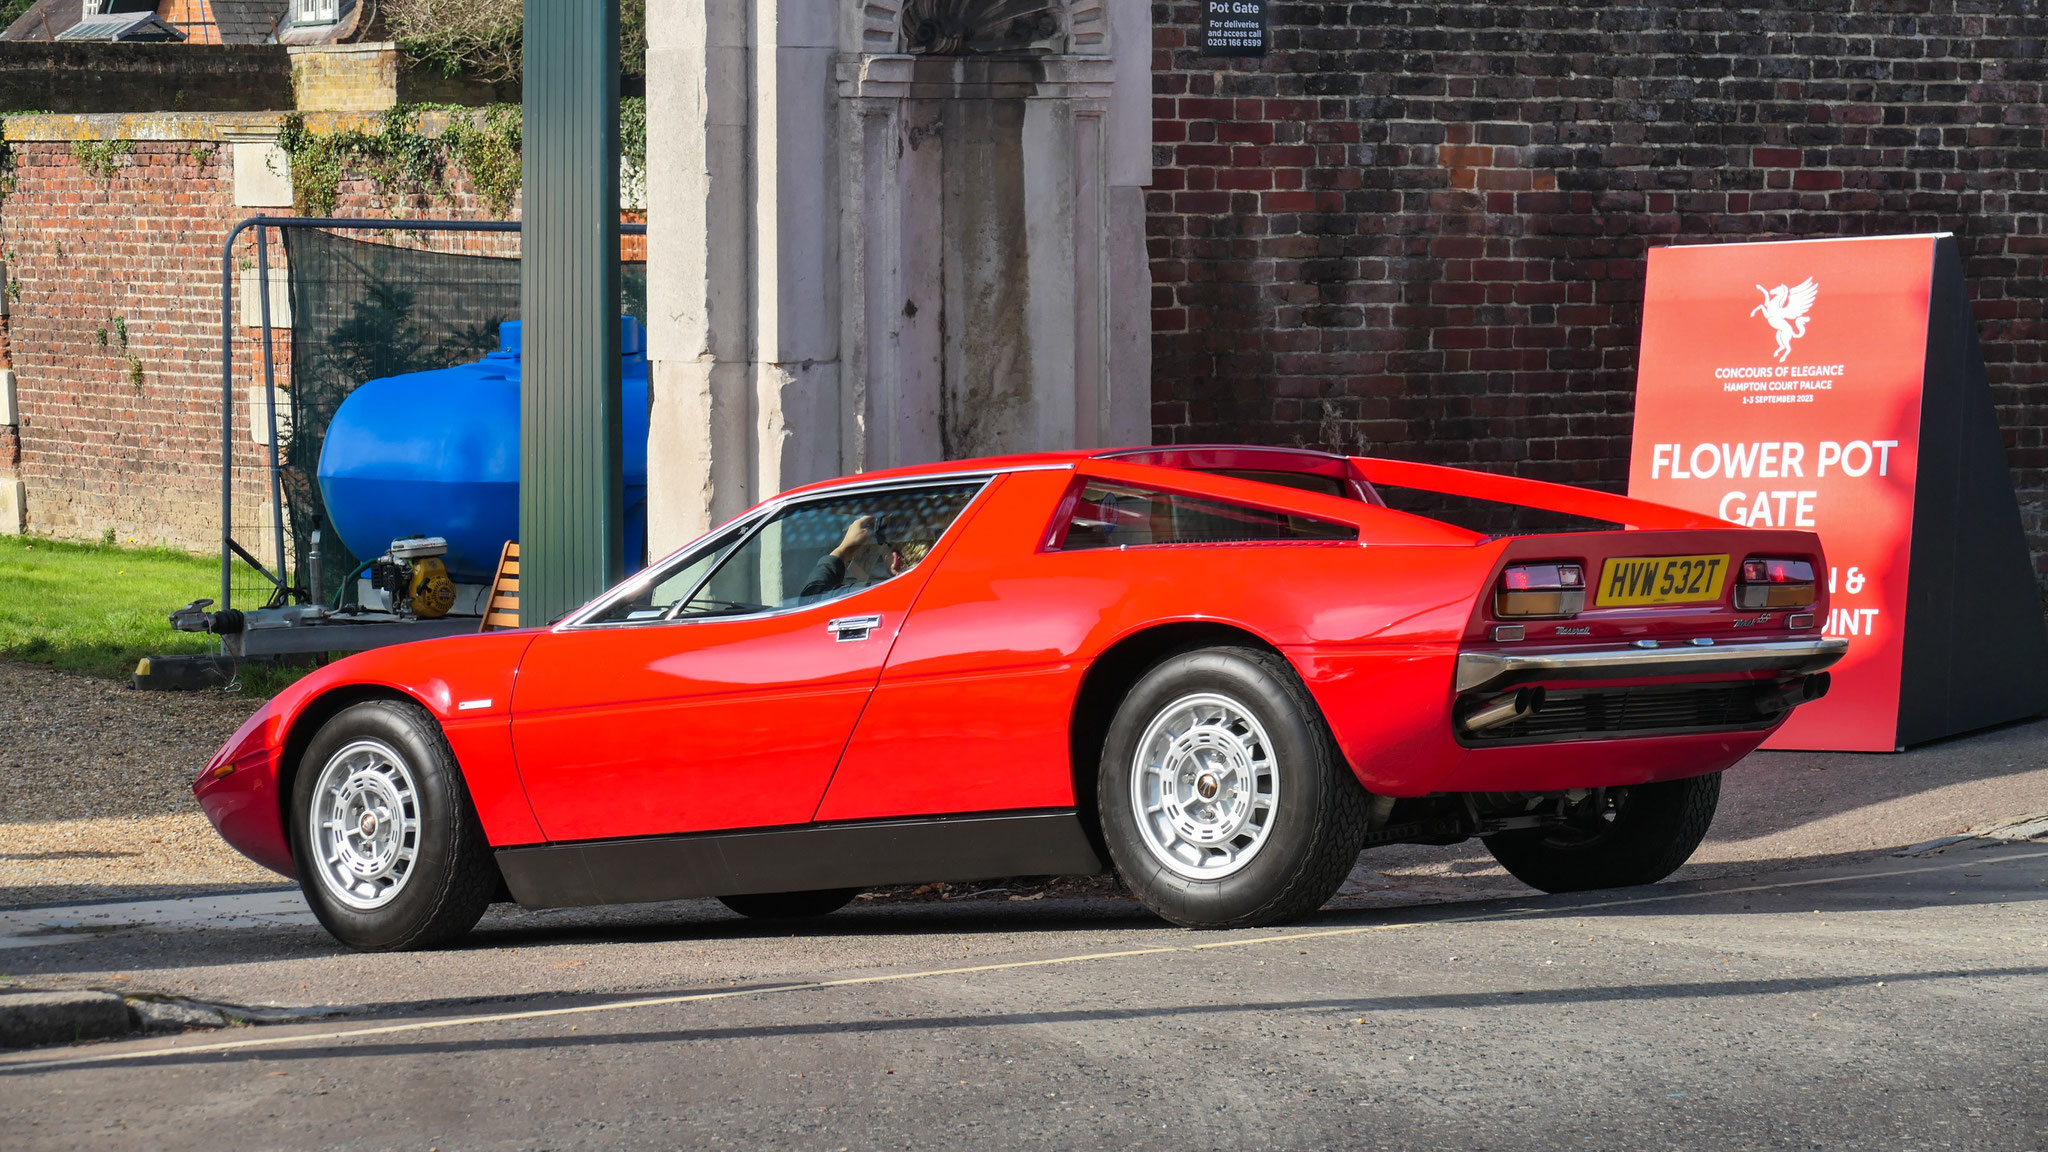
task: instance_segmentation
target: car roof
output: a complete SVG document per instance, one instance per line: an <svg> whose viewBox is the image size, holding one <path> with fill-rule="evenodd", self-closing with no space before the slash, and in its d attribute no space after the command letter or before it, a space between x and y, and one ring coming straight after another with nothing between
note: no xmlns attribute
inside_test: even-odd
<svg viewBox="0 0 2048 1152"><path fill-rule="evenodd" d="M1201 444L1195 445L1129 446L1104 449L1056 451L950 460L866 472L800 486L783 493L784 498L844 486L918 477L1014 471L1041 468L1072 466L1088 460L1103 460L1205 471L1221 469L1280 472L1348 479L1352 472L1345 456L1309 449L1244 445Z"/></svg>
<svg viewBox="0 0 2048 1152"><path fill-rule="evenodd" d="M1381 485L1534 508L1637 528L1689 529L1726 527L1718 518L1604 492L1501 474L1373 457L1351 457L1311 449L1246 445L1201 444L1137 446L987 457L922 464L843 477L790 490L778 500L839 489L942 476L965 476L1047 468L1072 468L1093 461L1104 475L1120 473L1132 483L1157 483L1155 469L1206 473L1201 487L1221 497L1274 507L1273 486L1295 490L1284 507L1368 525L1390 543L1439 542L1451 536L1467 544L1489 538L1445 521L1387 508L1377 492ZM1275 472L1340 481L1351 496L1326 495L1309 486L1273 482Z"/></svg>

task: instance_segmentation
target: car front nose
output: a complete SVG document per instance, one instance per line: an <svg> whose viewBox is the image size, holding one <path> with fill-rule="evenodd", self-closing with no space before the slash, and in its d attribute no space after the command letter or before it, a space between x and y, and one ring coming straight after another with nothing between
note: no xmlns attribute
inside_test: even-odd
<svg viewBox="0 0 2048 1152"><path fill-rule="evenodd" d="M217 831L228 843L250 859L287 877L296 875L277 787L282 726L274 704L267 703L226 741L192 785L195 797Z"/></svg>

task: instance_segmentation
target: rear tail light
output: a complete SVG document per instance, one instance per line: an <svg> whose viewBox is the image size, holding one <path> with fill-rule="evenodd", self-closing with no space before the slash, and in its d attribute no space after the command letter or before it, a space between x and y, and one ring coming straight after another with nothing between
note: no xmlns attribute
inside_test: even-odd
<svg viewBox="0 0 2048 1152"><path fill-rule="evenodd" d="M1544 563L1510 566L1503 573L1497 594L1495 610L1497 617L1563 617L1575 615L1583 609L1585 600L1583 567L1574 563Z"/></svg>
<svg viewBox="0 0 2048 1152"><path fill-rule="evenodd" d="M1769 557L1750 557L1743 561L1735 593L1735 607L1747 610L1808 607L1814 603L1816 596L1814 573L1811 563L1805 560Z"/></svg>

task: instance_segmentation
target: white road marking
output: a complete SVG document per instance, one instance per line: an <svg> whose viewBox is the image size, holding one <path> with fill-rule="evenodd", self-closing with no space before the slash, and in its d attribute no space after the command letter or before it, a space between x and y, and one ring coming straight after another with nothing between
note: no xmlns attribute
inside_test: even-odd
<svg viewBox="0 0 2048 1152"><path fill-rule="evenodd" d="M951 968L923 970L827 980L799 981L762 987L650 997L609 1003L495 1013L377 1026L93 1054L54 1059L0 1060L0 1071L26 1071L146 1059L168 1055L207 1054L487 1025L797 992L882 984L911 980L1017 970L1145 956L1287 943L1447 925L1500 921L1538 912L1552 915L1691 898L1759 892L1946 871L2048 857L2048 850L1926 866L1857 873L1839 876L1570 905L1518 909L1466 916L1286 933L1178 946L1163 946Z"/></svg>

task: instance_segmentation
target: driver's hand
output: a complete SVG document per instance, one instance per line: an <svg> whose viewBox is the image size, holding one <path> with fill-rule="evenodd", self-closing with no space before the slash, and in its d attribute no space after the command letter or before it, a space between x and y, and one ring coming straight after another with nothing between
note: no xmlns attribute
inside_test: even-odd
<svg viewBox="0 0 2048 1152"><path fill-rule="evenodd" d="M839 546L833 549L833 554L845 559L868 543L873 534L874 515L864 515L853 520L849 525Z"/></svg>

